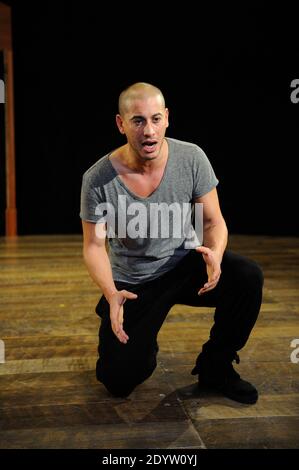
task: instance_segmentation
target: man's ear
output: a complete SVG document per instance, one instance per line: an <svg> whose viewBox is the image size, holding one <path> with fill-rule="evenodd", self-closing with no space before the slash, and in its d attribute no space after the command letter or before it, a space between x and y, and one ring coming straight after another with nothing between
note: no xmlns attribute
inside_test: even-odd
<svg viewBox="0 0 299 470"><path fill-rule="evenodd" d="M168 128L169 124L169 109L167 108L165 108L165 114L167 122L166 128Z"/></svg>
<svg viewBox="0 0 299 470"><path fill-rule="evenodd" d="M124 128L123 125L123 120L120 114L117 114L116 117L116 123L119 130L121 134L125 134Z"/></svg>

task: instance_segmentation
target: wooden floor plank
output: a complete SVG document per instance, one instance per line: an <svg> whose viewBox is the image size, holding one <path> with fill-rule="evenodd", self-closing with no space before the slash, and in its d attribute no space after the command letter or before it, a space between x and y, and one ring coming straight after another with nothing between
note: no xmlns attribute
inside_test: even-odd
<svg viewBox="0 0 299 470"><path fill-rule="evenodd" d="M135 423L134 427L126 424L106 424L101 426L93 425L76 426L68 427L28 429L20 430L8 430L4 432L0 431L0 448L49 449L74 449L78 448L101 449L171 449L204 448L204 445L194 427L190 421L185 421L179 426L175 426L172 421L169 423L165 422L155 423L155 426L147 423Z"/></svg>
<svg viewBox="0 0 299 470"><path fill-rule="evenodd" d="M0 338L6 342L6 362L0 365L0 448L7 448L226 448L299 448L299 363L291 364L291 341L299 336L299 242L297 238L230 236L230 248L259 262L263 268L265 279L263 304L257 323L248 343L240 354L241 362L236 368L244 377L256 385L260 394L259 402L252 406L238 404L215 393L198 391L195 379L190 373L202 345L208 338L213 321L213 309L177 305L172 308L159 335L160 352L156 372L126 400L111 397L95 377L95 364L97 356L97 338L100 321L94 310L101 293L89 278L82 260L82 236L73 235L56 235L52 236L27 236L14 239L0 239Z"/></svg>
<svg viewBox="0 0 299 470"><path fill-rule="evenodd" d="M260 417L233 419L205 420L195 421L196 427L207 447L211 449L299 449L298 433L299 425L299 417L289 417L268 417L264 418Z"/></svg>

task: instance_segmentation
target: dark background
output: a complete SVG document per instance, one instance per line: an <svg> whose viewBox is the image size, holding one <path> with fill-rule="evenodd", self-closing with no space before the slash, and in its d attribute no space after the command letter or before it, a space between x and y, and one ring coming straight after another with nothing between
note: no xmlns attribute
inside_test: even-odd
<svg viewBox="0 0 299 470"><path fill-rule="evenodd" d="M14 50L18 228L20 234L80 233L79 208L82 173L101 156L124 142L115 125L118 95L125 86L137 81L147 81L161 88L170 111L170 125L167 136L198 143L207 154L220 181L218 188L222 210L231 233L282 235L298 235L296 160L298 156L298 106L290 101L290 82L298 76L298 49L296 16L289 6L276 6L268 2L233 4L220 7L215 3L194 2L177 5L152 2L111 3L110 8L102 2L5 2L13 7L13 34ZM3 138L1 141L1 209L0 234L4 234Z"/></svg>

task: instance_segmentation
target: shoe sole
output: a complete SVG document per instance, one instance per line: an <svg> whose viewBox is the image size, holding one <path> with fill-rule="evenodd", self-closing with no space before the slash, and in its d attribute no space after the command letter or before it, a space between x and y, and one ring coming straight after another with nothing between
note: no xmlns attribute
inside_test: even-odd
<svg viewBox="0 0 299 470"><path fill-rule="evenodd" d="M198 383L198 387L199 391L202 391L217 392L224 396L225 397L242 404L255 404L258 400L258 395L250 396L246 397L242 397L234 395L235 394L228 393L220 387L218 387L215 385L202 383Z"/></svg>

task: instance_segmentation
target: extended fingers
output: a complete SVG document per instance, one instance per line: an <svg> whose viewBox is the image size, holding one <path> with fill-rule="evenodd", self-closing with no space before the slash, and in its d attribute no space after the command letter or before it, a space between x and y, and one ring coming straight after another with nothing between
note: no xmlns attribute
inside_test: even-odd
<svg viewBox="0 0 299 470"><path fill-rule="evenodd" d="M216 278L214 278L205 283L203 287L198 291L198 295L204 294L204 293L209 291L215 288L218 282L220 277L220 273L219 273Z"/></svg>
<svg viewBox="0 0 299 470"><path fill-rule="evenodd" d="M137 294L128 291L124 289L125 290L118 291L110 303L110 313L111 327L113 332L116 336L120 342L126 344L129 338L123 328L123 305L127 299L132 299L132 300L137 298Z"/></svg>
<svg viewBox="0 0 299 470"><path fill-rule="evenodd" d="M112 329L114 333L120 342L126 344L129 338L128 336L123 329L123 327L121 323L117 322L112 324Z"/></svg>
<svg viewBox="0 0 299 470"><path fill-rule="evenodd" d="M123 307L122 307L117 311L111 312L111 326L114 333L119 340L121 342L125 344L126 344L129 338L128 336L125 332L123 328Z"/></svg>

